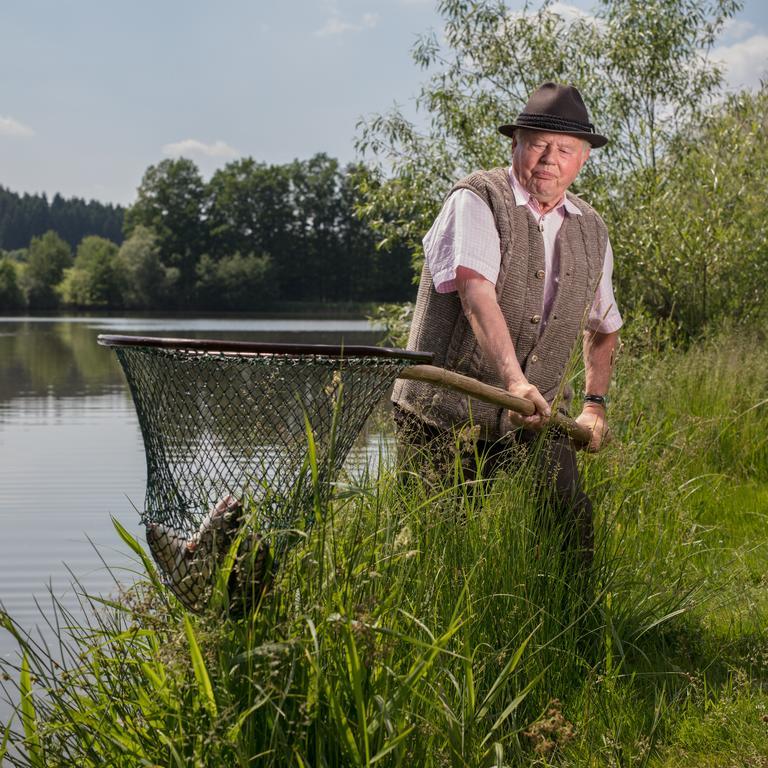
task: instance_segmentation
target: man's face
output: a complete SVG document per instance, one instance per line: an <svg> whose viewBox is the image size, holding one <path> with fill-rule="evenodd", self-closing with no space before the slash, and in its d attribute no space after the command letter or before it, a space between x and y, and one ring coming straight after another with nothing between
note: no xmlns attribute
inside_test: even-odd
<svg viewBox="0 0 768 768"><path fill-rule="evenodd" d="M574 180L583 166L589 154L589 146L581 139L565 134L549 133L527 130L517 130L513 142L513 152L512 159L514 172L519 181L539 203L549 206L555 204Z"/></svg>

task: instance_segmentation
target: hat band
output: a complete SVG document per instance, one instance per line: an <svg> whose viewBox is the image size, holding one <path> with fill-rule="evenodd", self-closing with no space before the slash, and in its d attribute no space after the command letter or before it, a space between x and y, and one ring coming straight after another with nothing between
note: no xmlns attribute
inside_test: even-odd
<svg viewBox="0 0 768 768"><path fill-rule="evenodd" d="M588 133L595 134L594 124L568 120L554 115L531 113L521 113L518 117L516 123L520 126L533 128L546 131Z"/></svg>

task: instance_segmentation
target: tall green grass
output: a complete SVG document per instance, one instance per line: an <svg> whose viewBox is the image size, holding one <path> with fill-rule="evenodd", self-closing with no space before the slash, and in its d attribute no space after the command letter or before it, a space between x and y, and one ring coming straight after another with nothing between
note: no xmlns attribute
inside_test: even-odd
<svg viewBox="0 0 768 768"><path fill-rule="evenodd" d="M525 462L492 483L437 487L414 481L404 485L382 465L377 476L339 484L330 503L317 502L315 528L284 556L269 592L247 617L187 614L165 588L139 543L115 523L144 576L110 600L82 595L85 622L55 602L47 616L59 642L50 648L3 617L3 625L17 636L21 653L5 689L17 713L0 734L0 754L10 766L151 766L610 766L742 764L768 746L768 728L761 732L750 720L767 702L761 686L768 677L765 587L759 568L765 545L765 515L768 354L760 342L724 336L694 349L622 359L611 414L617 440L603 453L583 458L584 477L598 511L594 572L585 579L562 546L563 530L543 523ZM731 723L703 750L698 737L712 721ZM733 763L704 762L719 750Z"/></svg>

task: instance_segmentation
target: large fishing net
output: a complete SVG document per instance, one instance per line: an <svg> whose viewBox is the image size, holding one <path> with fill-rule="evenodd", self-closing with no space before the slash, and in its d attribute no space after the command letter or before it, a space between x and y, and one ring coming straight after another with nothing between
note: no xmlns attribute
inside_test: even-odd
<svg viewBox="0 0 768 768"><path fill-rule="evenodd" d="M147 469L147 490L142 516L150 549L166 583L187 607L198 611L208 603L217 580L222 578L228 594L243 608L259 599L281 552L295 537L295 531L312 526L314 510L324 503L352 445L372 411L404 367L412 363L429 362L432 356L382 348L281 345L203 340L164 339L124 336L99 336L99 343L114 348L127 378L134 401L145 446Z"/></svg>

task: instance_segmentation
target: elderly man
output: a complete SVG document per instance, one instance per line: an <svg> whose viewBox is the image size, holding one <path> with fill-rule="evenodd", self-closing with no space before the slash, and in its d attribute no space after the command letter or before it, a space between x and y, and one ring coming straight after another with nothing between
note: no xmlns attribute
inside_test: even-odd
<svg viewBox="0 0 768 768"><path fill-rule="evenodd" d="M461 458L465 477L474 478L477 454L483 458L486 477L511 457L510 445L528 445L546 425L553 407L566 411L574 395L566 380L576 344L582 336L586 379L583 409L576 420L593 431L588 450L598 451L607 432L606 402L618 330L623 322L615 304L611 281L613 257L606 228L598 213L568 190L589 156L591 148L603 146L608 140L595 132L580 93L573 87L547 82L534 92L515 123L498 127L501 133L512 138L512 166L473 173L455 185L424 241L426 261L421 279L408 348L434 352L435 363L503 388L531 402L536 412L528 418L419 382L399 381L393 393L400 446L430 450L436 466L453 462L445 447L468 443L455 436L471 434L473 439ZM568 437L554 429L547 432L537 459L543 488L554 490L555 505L585 559L592 558L592 507L579 482L574 447Z"/></svg>

